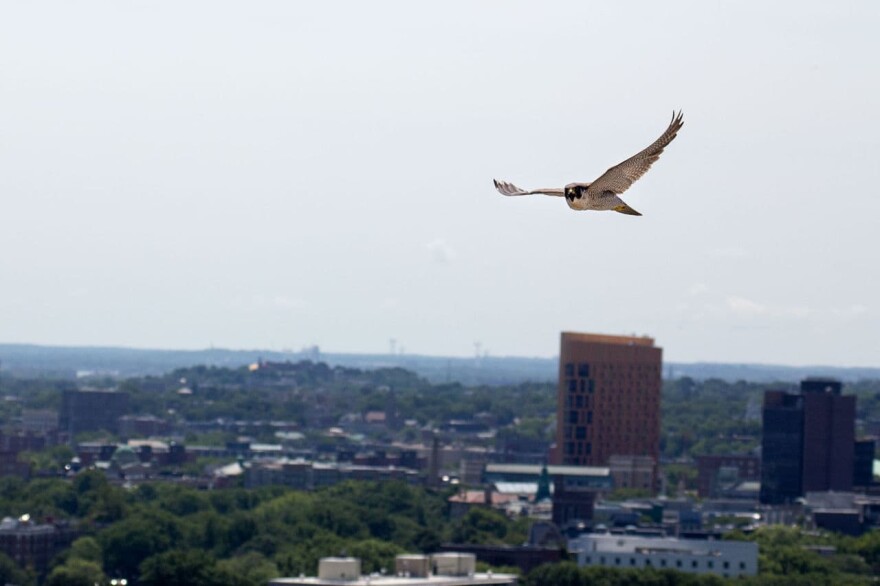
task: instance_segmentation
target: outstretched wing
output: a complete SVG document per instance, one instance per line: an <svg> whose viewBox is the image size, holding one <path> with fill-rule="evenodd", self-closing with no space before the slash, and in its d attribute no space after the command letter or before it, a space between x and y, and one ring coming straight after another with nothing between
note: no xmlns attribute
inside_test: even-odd
<svg viewBox="0 0 880 586"><path fill-rule="evenodd" d="M529 191L524 190L508 182L495 180L493 179L495 187L502 195L509 196L518 196L534 194L541 194L553 196L563 196L565 191L561 188L545 188Z"/></svg>
<svg viewBox="0 0 880 586"><path fill-rule="evenodd" d="M627 190L632 184L648 171L653 163L657 160L664 149L675 137L683 125L682 112L677 113L673 112L672 121L663 134L653 143L642 151L608 170L591 184L590 190L599 193L610 191L616 194L620 194Z"/></svg>

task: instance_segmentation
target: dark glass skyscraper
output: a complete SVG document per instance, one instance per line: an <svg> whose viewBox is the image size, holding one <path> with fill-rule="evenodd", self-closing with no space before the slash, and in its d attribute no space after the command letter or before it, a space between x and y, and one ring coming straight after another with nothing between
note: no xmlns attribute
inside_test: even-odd
<svg viewBox="0 0 880 586"><path fill-rule="evenodd" d="M811 491L849 491L853 487L855 443L855 397L841 395L841 382L831 379L809 378L802 381L799 395L781 391L767 391L764 397L762 449L761 502L772 504L789 502Z"/></svg>
<svg viewBox="0 0 880 586"><path fill-rule="evenodd" d="M760 501L764 503L777 504L791 501L803 495L802 487L803 443L803 400L802 396L781 391L767 391L764 396Z"/></svg>

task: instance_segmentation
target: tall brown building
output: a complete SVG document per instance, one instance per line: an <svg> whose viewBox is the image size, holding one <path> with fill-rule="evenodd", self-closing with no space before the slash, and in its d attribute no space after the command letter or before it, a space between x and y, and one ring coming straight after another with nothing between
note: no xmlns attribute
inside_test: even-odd
<svg viewBox="0 0 880 586"><path fill-rule="evenodd" d="M557 407L557 432L555 458L556 463L569 465L610 466L612 456L637 457L650 456L656 465L659 455L662 349L654 346L654 339L646 337L633 337L563 332L561 338L560 368Z"/></svg>

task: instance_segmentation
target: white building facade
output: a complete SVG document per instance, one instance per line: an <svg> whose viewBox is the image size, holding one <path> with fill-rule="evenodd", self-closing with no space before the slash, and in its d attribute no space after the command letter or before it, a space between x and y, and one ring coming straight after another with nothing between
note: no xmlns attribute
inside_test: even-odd
<svg viewBox="0 0 880 586"><path fill-rule="evenodd" d="M627 535L588 534L569 541L569 551L576 554L578 566L600 566L616 568L643 568L668 569L691 573L714 574L723 577L750 576L758 574L758 545L752 542L640 537Z"/></svg>

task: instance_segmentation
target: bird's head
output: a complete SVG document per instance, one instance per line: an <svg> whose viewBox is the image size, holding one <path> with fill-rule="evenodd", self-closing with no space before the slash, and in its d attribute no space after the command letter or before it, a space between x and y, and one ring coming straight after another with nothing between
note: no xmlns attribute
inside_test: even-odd
<svg viewBox="0 0 880 586"><path fill-rule="evenodd" d="M581 191L581 186L574 184L567 184L564 189L564 194L566 198L570 201L580 198L582 194Z"/></svg>

